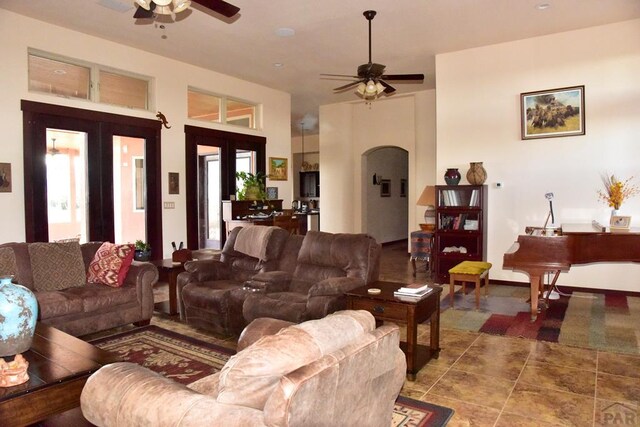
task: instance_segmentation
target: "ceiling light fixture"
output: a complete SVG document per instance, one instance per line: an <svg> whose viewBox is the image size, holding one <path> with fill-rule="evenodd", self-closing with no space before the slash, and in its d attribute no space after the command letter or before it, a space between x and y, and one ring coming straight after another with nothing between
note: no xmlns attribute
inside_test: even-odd
<svg viewBox="0 0 640 427"><path fill-rule="evenodd" d="M545 10L550 8L552 6L548 3L540 3L535 6L536 9L541 10Z"/></svg>
<svg viewBox="0 0 640 427"><path fill-rule="evenodd" d="M181 12L187 9L191 6L191 0L135 0L135 3L144 9L148 11L152 11L158 15L173 15Z"/></svg>
<svg viewBox="0 0 640 427"><path fill-rule="evenodd" d="M379 82L377 82L370 78L366 84L363 82L359 83L357 87L357 93L361 96L367 101L371 101L375 99L384 92L384 86Z"/></svg>

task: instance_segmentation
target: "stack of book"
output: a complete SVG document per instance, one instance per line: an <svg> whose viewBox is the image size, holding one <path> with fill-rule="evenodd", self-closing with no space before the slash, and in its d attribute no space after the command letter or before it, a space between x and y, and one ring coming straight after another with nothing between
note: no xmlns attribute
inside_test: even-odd
<svg viewBox="0 0 640 427"><path fill-rule="evenodd" d="M400 299L412 301L417 301L421 299L430 293L433 289L427 285L408 285L408 286L400 288L394 292L394 296Z"/></svg>

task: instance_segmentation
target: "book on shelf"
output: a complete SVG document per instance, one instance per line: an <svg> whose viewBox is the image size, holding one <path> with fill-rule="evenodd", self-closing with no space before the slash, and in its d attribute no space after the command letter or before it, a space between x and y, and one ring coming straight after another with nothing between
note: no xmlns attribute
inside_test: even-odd
<svg viewBox="0 0 640 427"><path fill-rule="evenodd" d="M394 296L401 299L418 300L429 294L433 289L427 285L408 285L408 286L400 288L394 292Z"/></svg>

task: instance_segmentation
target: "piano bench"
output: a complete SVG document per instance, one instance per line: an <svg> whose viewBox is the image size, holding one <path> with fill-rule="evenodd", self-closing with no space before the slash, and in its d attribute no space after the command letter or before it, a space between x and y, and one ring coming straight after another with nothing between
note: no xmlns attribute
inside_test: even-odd
<svg viewBox="0 0 640 427"><path fill-rule="evenodd" d="M463 291L465 291L467 282L475 284L475 291L476 309L479 309L480 297L480 288L482 280L484 280L485 296L488 296L489 275L489 271L492 266L491 263L479 261L463 261L448 271L450 276L450 304L452 308L454 305L454 286L456 282L462 282Z"/></svg>

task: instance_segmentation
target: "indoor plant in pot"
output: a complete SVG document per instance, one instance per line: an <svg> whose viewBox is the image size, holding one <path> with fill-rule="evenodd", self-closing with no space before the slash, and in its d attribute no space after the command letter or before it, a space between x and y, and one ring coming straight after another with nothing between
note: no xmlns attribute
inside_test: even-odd
<svg viewBox="0 0 640 427"><path fill-rule="evenodd" d="M236 178L242 180L242 188L237 190L237 195L239 200L262 200L266 199L265 186L266 175L261 172L256 172L255 174L248 172L236 172Z"/></svg>
<svg viewBox="0 0 640 427"><path fill-rule="evenodd" d="M141 240L136 240L135 245L134 259L137 261L149 261L151 256L151 248L149 244Z"/></svg>

